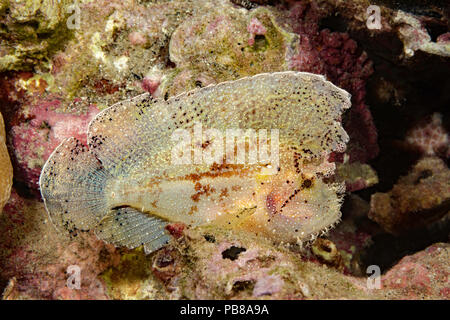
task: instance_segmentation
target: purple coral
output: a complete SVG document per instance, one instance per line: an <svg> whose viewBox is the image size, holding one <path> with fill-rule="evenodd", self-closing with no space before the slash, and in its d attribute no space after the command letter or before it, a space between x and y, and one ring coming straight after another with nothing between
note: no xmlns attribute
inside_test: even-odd
<svg viewBox="0 0 450 320"><path fill-rule="evenodd" d="M442 123L442 115L438 113L434 113L433 115L422 120L407 133L406 138L406 143L413 148L417 150L421 153L428 156L440 155L444 155L444 157L450 157L450 141L448 133Z"/></svg>
<svg viewBox="0 0 450 320"><path fill-rule="evenodd" d="M350 161L359 161L364 163L378 155L377 132L369 108L364 102L366 93L365 87L367 79L373 73L373 65L365 52L360 53L356 42L350 38L347 33L333 32L327 29L319 30L319 24L321 16L315 3L295 2L290 8L290 17L294 30L300 36L297 52L290 57L289 64L291 69L326 75L329 80L352 94L352 107L344 121L344 125L351 139L346 153L350 156ZM333 160L338 161L342 157L336 156Z"/></svg>

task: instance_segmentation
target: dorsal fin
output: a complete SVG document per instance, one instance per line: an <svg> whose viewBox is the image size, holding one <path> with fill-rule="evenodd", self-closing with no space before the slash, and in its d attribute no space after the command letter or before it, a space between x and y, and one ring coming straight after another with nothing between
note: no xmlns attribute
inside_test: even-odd
<svg viewBox="0 0 450 320"><path fill-rule="evenodd" d="M171 98L167 100L153 100L148 93L116 104L100 113L90 124L88 134L89 145L105 167L114 175L127 174L145 168L156 170L170 167L170 159L167 153L161 158L161 151L171 149L171 136L176 129L191 129L195 123L201 123L204 127L222 130L235 128L248 129L280 129L280 141L290 146L293 151L301 155L301 161L321 157L324 152L343 151L349 138L340 123L342 111L350 107L350 95L345 91L335 86L319 75L290 71L258 75L197 89Z"/></svg>

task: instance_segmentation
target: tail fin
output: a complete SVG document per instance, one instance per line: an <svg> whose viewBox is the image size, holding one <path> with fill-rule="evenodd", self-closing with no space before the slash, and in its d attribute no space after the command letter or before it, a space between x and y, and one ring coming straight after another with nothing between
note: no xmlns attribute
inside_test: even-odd
<svg viewBox="0 0 450 320"><path fill-rule="evenodd" d="M51 220L56 227L60 229L66 229L72 234L78 231L88 231L99 223L99 221L109 212L105 195L105 190L106 182L111 176L102 166L100 162L93 153L89 151L75 138L69 138L61 143L54 151L42 169L39 183L42 197Z"/></svg>

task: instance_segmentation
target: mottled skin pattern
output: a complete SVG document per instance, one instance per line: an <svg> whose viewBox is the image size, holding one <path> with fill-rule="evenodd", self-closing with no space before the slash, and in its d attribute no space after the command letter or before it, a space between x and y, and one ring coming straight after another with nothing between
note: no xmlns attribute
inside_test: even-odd
<svg viewBox="0 0 450 320"><path fill-rule="evenodd" d="M88 132L89 151L73 138L62 143L54 152L43 169L40 181L41 190L49 215L56 226L71 232L94 229L99 238L119 246L136 247L143 244L148 253L167 243L168 235L164 228L168 222L183 222L192 227L211 223L261 234L279 242L305 241L330 227L339 220L342 186L324 182L323 178L334 173L334 165L327 162L329 154L334 151L342 152L349 138L340 123L342 113L350 106L350 95L318 75L299 72L279 72L258 75L195 90L164 100L154 100L149 93L118 103L103 111L91 122ZM182 129L192 133L197 124L224 132L228 129L279 130L279 163L275 169L267 163L241 164L229 164L225 154L223 163L173 165L171 157L177 141L172 140L174 131ZM216 142L212 141L193 141L206 150Z"/></svg>

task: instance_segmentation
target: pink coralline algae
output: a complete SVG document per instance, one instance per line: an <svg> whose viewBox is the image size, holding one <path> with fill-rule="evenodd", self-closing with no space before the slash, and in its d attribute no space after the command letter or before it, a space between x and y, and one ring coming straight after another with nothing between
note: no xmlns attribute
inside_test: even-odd
<svg viewBox="0 0 450 320"><path fill-rule="evenodd" d="M185 229L181 238L158 251L155 255L144 259L135 253L124 259L116 266L105 272L103 277L108 286L107 293L111 299L137 298L148 297L152 288L145 280L138 283L130 280L136 278L130 271L145 266L145 270L151 269L151 274L141 275L150 280L153 276L162 281L162 286L158 294L163 295L165 299L334 299L407 299L422 298L437 299L448 298L448 277L449 271L448 262L449 244L439 243L413 255L405 257L395 266L381 277L381 288L374 290L367 290L367 277L356 277L344 274L334 268L325 267L321 262L308 260L293 252L271 246L264 239L242 236L237 241L235 232L224 232L210 228L205 230ZM148 260L152 260L152 266L148 267Z"/></svg>
<svg viewBox="0 0 450 320"><path fill-rule="evenodd" d="M164 249L160 250L154 257L153 272L158 278L164 280L164 287L168 289L170 298L209 299L225 298L230 299L266 298L277 299L301 299L310 298L314 296L323 298L332 296L335 290L343 296L350 297L354 286L342 275L333 270L330 274L323 274L330 271L319 264L297 260L298 256L280 248L275 250L262 239L241 237L237 241L232 232L223 232L209 228L201 235L197 231L186 229L184 235L177 242L171 243L176 246L181 245L178 249L170 245ZM318 288L318 282L326 277L328 285L325 291ZM121 274L114 274L114 281L120 281ZM138 291L146 290L141 287Z"/></svg>
<svg viewBox="0 0 450 320"><path fill-rule="evenodd" d="M304 71L326 75L329 80L352 94L352 107L344 120L344 126L351 139L346 153L350 156L350 162L357 161L364 163L378 155L377 132L369 108L365 103L366 90L365 85L367 80L373 71L373 65L365 52L361 53L355 41L351 39L347 33L333 32L327 29L319 30L319 22L321 17L316 3L295 2L290 9L290 17L294 30L300 37L299 43L295 53L290 57L290 68L299 71ZM343 156L337 156L332 160L337 161L341 160Z"/></svg>
<svg viewBox="0 0 450 320"><path fill-rule="evenodd" d="M446 57L450 57L450 49L447 42L448 36L447 32L438 36L435 43L427 29L427 24L424 19L420 19L412 14L399 10L396 15L393 22L398 25L398 34L404 45L404 55L407 59L413 57L417 51L421 51L430 54Z"/></svg>
<svg viewBox="0 0 450 320"><path fill-rule="evenodd" d="M263 24L256 18L252 18L248 26L247 25L247 30L251 35L250 40L249 38L248 43L251 47L254 44L256 35L264 35L267 31Z"/></svg>
<svg viewBox="0 0 450 320"><path fill-rule="evenodd" d="M158 88L160 84L160 80L155 78L145 77L144 78L142 81L142 89L152 94L153 95L156 91Z"/></svg>
<svg viewBox="0 0 450 320"><path fill-rule="evenodd" d="M435 112L432 116L419 123L409 131L406 137L406 141L408 145L425 155L429 156L438 155L442 155L447 158L450 157L450 142L448 133L442 123L442 116Z"/></svg>
<svg viewBox="0 0 450 320"><path fill-rule="evenodd" d="M446 32L448 33L441 34L441 35L437 37L436 42L439 43L446 43L450 42L450 32Z"/></svg>
<svg viewBox="0 0 450 320"><path fill-rule="evenodd" d="M97 276L108 267L118 262L117 253L114 247L103 243L90 234L81 234L75 239L71 240L60 235L56 231L46 218L44 205L33 200L23 199L13 190L11 197L4 210L4 214L0 219L0 282L4 283L10 279L15 279L14 294L23 299L107 299L103 283ZM69 266L78 266L80 270L80 290L70 289L67 285L67 280L69 276L67 272Z"/></svg>
<svg viewBox="0 0 450 320"><path fill-rule="evenodd" d="M129 35L129 40L132 45L144 45L147 43L147 39L145 35L143 33L139 32L131 32Z"/></svg>
<svg viewBox="0 0 450 320"><path fill-rule="evenodd" d="M54 149L57 146L66 138L74 136L82 141L86 141L86 134L87 126L90 121L99 111L96 106L92 105L88 106L88 112L82 115L61 113L56 110L62 105L59 99L47 99L27 108L23 108L17 116L17 123L11 127L10 139L14 152L14 159L16 163L17 178L26 182L29 187L33 189L37 189L40 172L43 165ZM75 99L73 103L82 103L80 99Z"/></svg>
<svg viewBox="0 0 450 320"><path fill-rule="evenodd" d="M411 256L406 256L395 266L382 277L382 287L391 289L396 291L398 295L404 299L421 299L432 296L438 296L445 300L450 298L450 291L449 280L450 268L448 262L449 244L437 243Z"/></svg>

